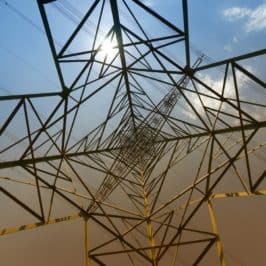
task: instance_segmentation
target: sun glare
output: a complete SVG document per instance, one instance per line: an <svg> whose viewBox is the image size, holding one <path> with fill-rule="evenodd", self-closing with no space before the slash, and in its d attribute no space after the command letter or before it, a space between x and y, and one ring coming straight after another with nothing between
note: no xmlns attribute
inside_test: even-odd
<svg viewBox="0 0 266 266"><path fill-rule="evenodd" d="M102 53L107 56L114 56L116 54L117 50L117 48L115 48L116 45L114 41L106 40L105 40L102 45L101 48L101 53Z"/></svg>

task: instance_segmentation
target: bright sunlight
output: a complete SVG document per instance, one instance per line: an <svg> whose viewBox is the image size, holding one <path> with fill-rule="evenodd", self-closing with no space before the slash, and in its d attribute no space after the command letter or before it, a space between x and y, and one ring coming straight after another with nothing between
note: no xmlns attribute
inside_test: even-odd
<svg viewBox="0 0 266 266"><path fill-rule="evenodd" d="M110 40L108 39L104 41L101 47L100 52L106 56L110 56L111 57L115 56L118 51L117 46L117 44L115 40Z"/></svg>

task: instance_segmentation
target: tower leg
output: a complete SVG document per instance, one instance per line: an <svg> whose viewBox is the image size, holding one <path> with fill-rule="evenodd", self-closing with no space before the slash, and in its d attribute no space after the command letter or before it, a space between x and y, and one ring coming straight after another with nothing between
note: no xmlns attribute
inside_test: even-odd
<svg viewBox="0 0 266 266"><path fill-rule="evenodd" d="M152 261L152 265L155 266L157 266L156 254L155 245L155 239L153 235L153 229L151 221L149 217L150 217L150 210L149 203L147 195L147 192L145 184L144 176L143 172L141 172L140 177L140 179L143 191L144 209L145 216L147 219L146 226L147 224L147 234L149 242L150 248L151 246L150 253L150 257Z"/></svg>
<svg viewBox="0 0 266 266"><path fill-rule="evenodd" d="M215 215L211 201L208 201L208 205L209 213L212 225L213 231L217 236L216 245L218 255L220 263L221 266L226 266L224 254L223 247L221 240L219 235L217 222L215 216Z"/></svg>
<svg viewBox="0 0 266 266"><path fill-rule="evenodd" d="M91 266L89 255L89 247L88 232L88 219L84 218L84 239L85 255L85 266Z"/></svg>

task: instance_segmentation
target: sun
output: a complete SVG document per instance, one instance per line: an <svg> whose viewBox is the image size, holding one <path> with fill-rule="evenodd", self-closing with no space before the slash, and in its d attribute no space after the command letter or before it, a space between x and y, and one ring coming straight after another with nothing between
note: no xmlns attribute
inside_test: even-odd
<svg viewBox="0 0 266 266"><path fill-rule="evenodd" d="M117 45L115 41L113 39L112 41L107 39L108 40L105 40L102 44L101 49L100 47L100 52L105 56L112 56L112 57L116 55L118 48L117 50Z"/></svg>

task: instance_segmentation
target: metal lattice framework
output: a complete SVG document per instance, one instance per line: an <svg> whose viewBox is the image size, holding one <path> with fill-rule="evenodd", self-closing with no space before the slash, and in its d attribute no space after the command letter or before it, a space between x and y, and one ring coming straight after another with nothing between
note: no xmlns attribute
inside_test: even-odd
<svg viewBox="0 0 266 266"><path fill-rule="evenodd" d="M25 214L35 219L32 224L2 229L0 235L7 234L74 219L84 219L86 265L112 265L112 258L133 265L183 265L179 259L189 254L188 265L198 265L216 248L220 265L225 265L225 259L212 202L222 198L234 197L265 196L265 150L266 104L265 81L248 67L246 62L265 56L266 49L216 62L209 62L206 56L190 52L187 0L182 0L181 25L176 25L139 0L101 0L87 1L87 8L82 14L66 1L37 0L62 90L58 92L18 95L0 96L1 105L6 107L1 115L0 170L1 194L25 210ZM66 18L72 20L74 27L60 34L60 42L57 41L58 27ZM60 11L62 18L57 20L52 16L54 8ZM211 75L219 76L219 82L212 82ZM16 131L16 136L9 134ZM106 42L109 46L106 53Z"/></svg>

